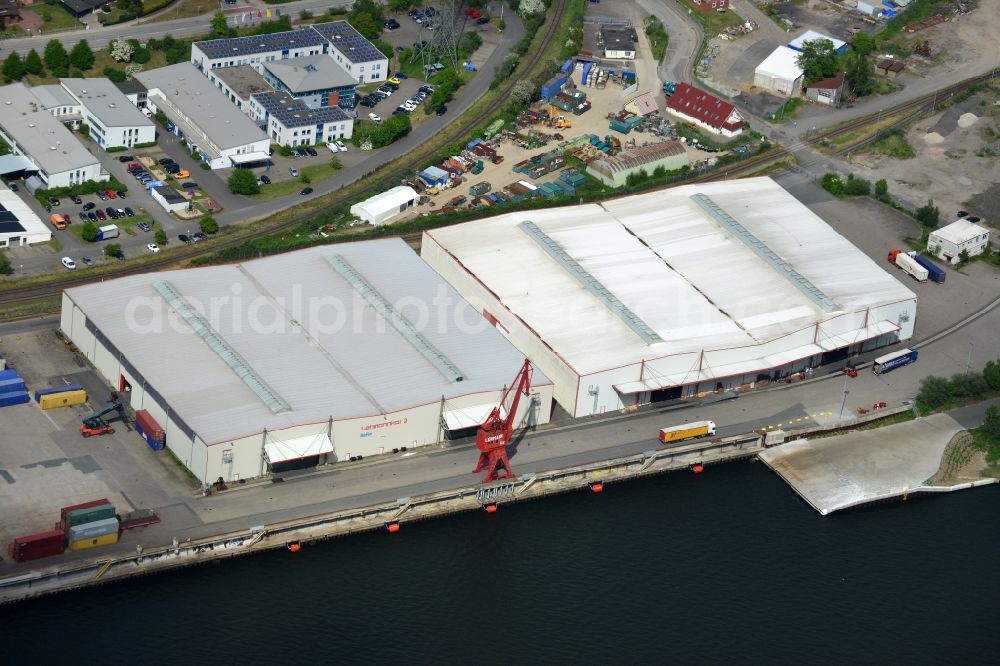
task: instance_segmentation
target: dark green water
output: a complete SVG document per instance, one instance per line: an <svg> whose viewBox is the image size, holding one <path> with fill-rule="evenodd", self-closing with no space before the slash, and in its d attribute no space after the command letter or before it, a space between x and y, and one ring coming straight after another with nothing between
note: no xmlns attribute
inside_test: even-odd
<svg viewBox="0 0 1000 666"><path fill-rule="evenodd" d="M700 476L677 474L608 487L602 495L576 494L505 508L495 515L471 514L405 526L398 535L375 534L316 544L296 554L276 552L0 608L6 663L274 663L722 663L994 663L1000 643L996 607L1000 594L1000 491L993 487L825 517L819 516L761 464L744 463L712 468Z"/></svg>

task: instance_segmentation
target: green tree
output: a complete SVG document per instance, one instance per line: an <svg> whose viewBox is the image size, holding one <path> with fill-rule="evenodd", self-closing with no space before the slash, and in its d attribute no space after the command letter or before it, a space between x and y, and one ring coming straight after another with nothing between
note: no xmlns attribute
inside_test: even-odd
<svg viewBox="0 0 1000 666"><path fill-rule="evenodd" d="M73 48L69 55L69 61L75 69L81 72L89 71L93 67L95 60L94 54L86 39L81 39Z"/></svg>
<svg viewBox="0 0 1000 666"><path fill-rule="evenodd" d="M81 228L81 239L87 242L96 242L98 235L98 230L96 225L92 222L87 221Z"/></svg>
<svg viewBox="0 0 1000 666"><path fill-rule="evenodd" d="M18 81L22 79L26 70L23 62L17 52L12 51L4 61L3 66L3 74L7 82Z"/></svg>
<svg viewBox="0 0 1000 666"><path fill-rule="evenodd" d="M387 5L391 10L399 12L408 10L416 4L417 4L415 0L388 0ZM468 3L471 7L472 2L467 2Z"/></svg>
<svg viewBox="0 0 1000 666"><path fill-rule="evenodd" d="M226 16L222 11L217 11L212 17L211 22L212 34L216 36L224 36L228 34L229 28Z"/></svg>
<svg viewBox="0 0 1000 666"><path fill-rule="evenodd" d="M839 70L839 56L832 41L828 39L817 39L805 42L801 52L795 60L804 73L805 83L810 83L834 76Z"/></svg>
<svg viewBox="0 0 1000 666"><path fill-rule="evenodd" d="M333 156L329 163L330 167L334 170L340 170L344 167L341 161L337 156Z"/></svg>
<svg viewBox="0 0 1000 666"><path fill-rule="evenodd" d="M840 177L833 173L825 173L821 180L821 186L826 190L835 196L843 196L845 187L844 181Z"/></svg>
<svg viewBox="0 0 1000 666"><path fill-rule="evenodd" d="M31 49L25 58L24 64L26 72L35 76L44 76L45 71L41 57L39 55L35 49Z"/></svg>
<svg viewBox="0 0 1000 666"><path fill-rule="evenodd" d="M118 256L121 252L121 245L116 243L110 243L105 245L103 249L105 256L112 257Z"/></svg>
<svg viewBox="0 0 1000 666"><path fill-rule="evenodd" d="M218 222L210 215L205 215L199 222L200 229L203 233L211 235L217 233L219 229Z"/></svg>
<svg viewBox="0 0 1000 666"><path fill-rule="evenodd" d="M7 275L11 275L14 271L9 259L4 253L0 253L0 274Z"/></svg>
<svg viewBox="0 0 1000 666"><path fill-rule="evenodd" d="M364 13L350 16L349 22L360 34L369 39L374 39L381 33L380 26L370 14Z"/></svg>
<svg viewBox="0 0 1000 666"><path fill-rule="evenodd" d="M933 200L928 200L927 204L916 210L915 215L916 219L924 226L930 228L934 228L938 225L940 213L939 209L934 205Z"/></svg>
<svg viewBox="0 0 1000 666"><path fill-rule="evenodd" d="M159 245L164 246L168 243L168 238L166 232L161 228L156 230L154 237L155 242Z"/></svg>
<svg viewBox="0 0 1000 666"><path fill-rule="evenodd" d="M143 64L148 63L151 57L150 51L148 47L144 48L137 39L129 39L128 42L133 48L133 53L132 62L139 64Z"/></svg>
<svg viewBox="0 0 1000 666"><path fill-rule="evenodd" d="M1000 409L996 406L989 406L986 411L983 424L981 431L989 439L994 443L1000 442Z"/></svg>
<svg viewBox="0 0 1000 666"><path fill-rule="evenodd" d="M235 169L229 177L227 182L232 193L247 195L257 194L260 190L253 172L245 169Z"/></svg>
<svg viewBox="0 0 1000 666"><path fill-rule="evenodd" d="M888 195L888 187L886 179L879 179L875 184L874 192L876 197L880 199L885 199Z"/></svg>
<svg viewBox="0 0 1000 666"><path fill-rule="evenodd" d="M351 15L354 16L362 14L368 14L380 27L384 19L383 14L383 6L374 0L356 0L353 4L351 10Z"/></svg>
<svg viewBox="0 0 1000 666"><path fill-rule="evenodd" d="M980 398L990 389L982 374L974 373L955 374L950 381L950 391L953 396L958 397Z"/></svg>
<svg viewBox="0 0 1000 666"><path fill-rule="evenodd" d="M506 20L502 19L499 19L496 24L499 31L502 32L506 27Z"/></svg>
<svg viewBox="0 0 1000 666"><path fill-rule="evenodd" d="M877 44L875 37L863 32L857 32L852 38L850 42L852 50L859 55L863 57L869 55L875 51Z"/></svg>
<svg viewBox="0 0 1000 666"><path fill-rule="evenodd" d="M850 196L867 196L870 192L870 182L865 179L856 177L852 174L849 174L847 180L844 184L843 194Z"/></svg>
<svg viewBox="0 0 1000 666"><path fill-rule="evenodd" d="M952 398L951 389L948 380L942 377L932 376L928 376L921 380L920 390L917 395L916 400L919 407L925 412L934 410L943 406L949 402Z"/></svg>
<svg viewBox="0 0 1000 666"><path fill-rule="evenodd" d="M299 17L301 21L306 21L313 17L313 13L309 9L304 9L299 12Z"/></svg>
<svg viewBox="0 0 1000 666"><path fill-rule="evenodd" d="M482 39L478 33L474 31L467 31L461 37L459 46L459 50L467 54L471 54L477 50L483 43Z"/></svg>
<svg viewBox="0 0 1000 666"><path fill-rule="evenodd" d="M983 376L991 390L1000 390L1000 361L992 360L987 362L984 369Z"/></svg>
<svg viewBox="0 0 1000 666"><path fill-rule="evenodd" d="M967 249L962 249L958 256L960 264L964 264L970 261L971 257Z"/></svg>
<svg viewBox="0 0 1000 666"><path fill-rule="evenodd" d="M845 77L849 87L854 94L860 97L870 95L875 89L876 84L873 63L865 56L858 54L853 54L848 60L848 64Z"/></svg>
<svg viewBox="0 0 1000 666"><path fill-rule="evenodd" d="M51 39L46 45L43 56L45 65L52 74L58 77L64 77L68 76L69 57L61 42L55 39Z"/></svg>
<svg viewBox="0 0 1000 666"><path fill-rule="evenodd" d="M112 66L104 67L103 73L105 77L115 83L119 83L124 82L127 78L125 72Z"/></svg>

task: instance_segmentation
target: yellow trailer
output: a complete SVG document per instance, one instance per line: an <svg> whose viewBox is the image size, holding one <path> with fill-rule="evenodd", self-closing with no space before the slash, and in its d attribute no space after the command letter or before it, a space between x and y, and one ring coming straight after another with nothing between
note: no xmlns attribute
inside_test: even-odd
<svg viewBox="0 0 1000 666"><path fill-rule="evenodd" d="M711 421L699 421L662 429L659 432L659 440L664 443L688 439L715 435L716 429L715 423Z"/></svg>
<svg viewBox="0 0 1000 666"><path fill-rule="evenodd" d="M77 540L69 542L69 549L75 551L98 547L106 545L116 544L119 539L119 532L114 532L102 536Z"/></svg>
<svg viewBox="0 0 1000 666"><path fill-rule="evenodd" d="M39 397L39 405L42 410L82 404L87 401L87 395L86 391L81 389L43 395Z"/></svg>

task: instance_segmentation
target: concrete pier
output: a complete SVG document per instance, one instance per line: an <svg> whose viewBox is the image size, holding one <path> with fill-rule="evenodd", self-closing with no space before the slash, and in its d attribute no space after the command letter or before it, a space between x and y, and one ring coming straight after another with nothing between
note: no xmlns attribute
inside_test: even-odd
<svg viewBox="0 0 1000 666"><path fill-rule="evenodd" d="M758 457L785 480L802 498L823 515L851 507L894 498L904 498L918 493L945 492L994 483L998 479L983 479L951 486L930 485L930 481L940 468L944 451L954 436L964 429L959 423L945 413L872 430L851 432L827 438L797 440L763 451Z"/></svg>

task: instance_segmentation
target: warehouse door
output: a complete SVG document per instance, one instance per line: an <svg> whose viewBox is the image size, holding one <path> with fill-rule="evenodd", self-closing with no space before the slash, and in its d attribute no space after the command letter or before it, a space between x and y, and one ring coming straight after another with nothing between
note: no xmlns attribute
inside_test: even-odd
<svg viewBox="0 0 1000 666"><path fill-rule="evenodd" d="M675 386L677 387L672 387L651 391L650 396L650 403L660 403L680 399L682 396L682 386Z"/></svg>
<svg viewBox="0 0 1000 666"><path fill-rule="evenodd" d="M821 364L825 365L837 362L848 358L850 346L826 352L823 353L821 357Z"/></svg>

